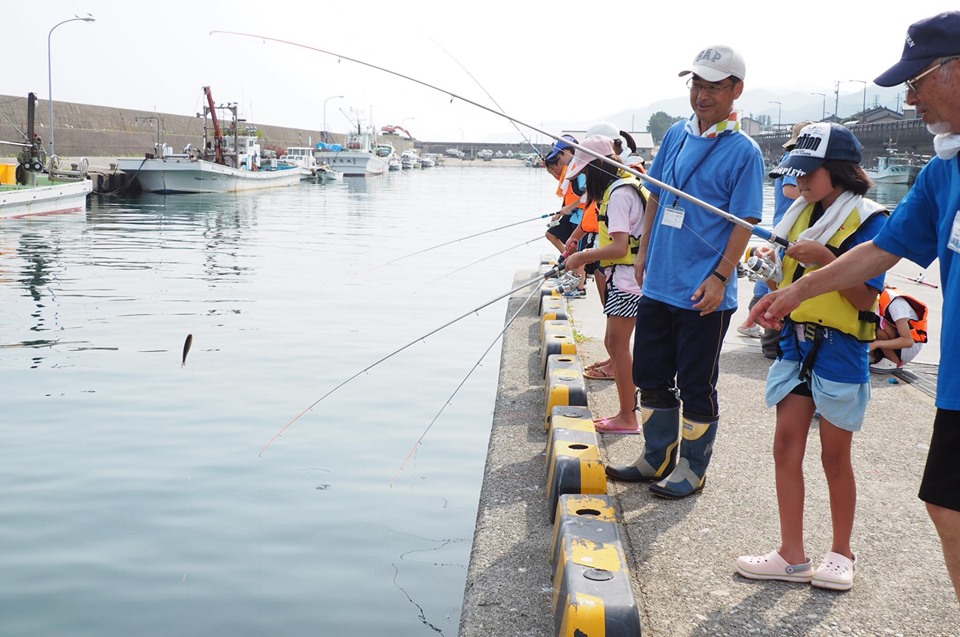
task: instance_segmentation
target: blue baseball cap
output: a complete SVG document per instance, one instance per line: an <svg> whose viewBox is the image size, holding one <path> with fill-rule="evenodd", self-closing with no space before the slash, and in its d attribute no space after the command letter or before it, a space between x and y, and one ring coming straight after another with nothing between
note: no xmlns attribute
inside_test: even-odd
<svg viewBox="0 0 960 637"><path fill-rule="evenodd" d="M917 75L935 60L942 57L960 55L960 11L948 11L916 22L908 28L901 58L898 62L874 80L877 85L885 87L896 86Z"/></svg>
<svg viewBox="0 0 960 637"><path fill-rule="evenodd" d="M575 144L579 142L571 135L564 135L556 141L549 154L545 157L545 161L550 162L555 161L562 151L573 148L570 144L566 143L568 141Z"/></svg>
<svg viewBox="0 0 960 637"><path fill-rule="evenodd" d="M783 176L800 177L815 171L827 160L838 160L859 163L862 159L862 146L850 130L840 124L821 122L805 126L801 130L795 146L786 159L768 175L772 178Z"/></svg>

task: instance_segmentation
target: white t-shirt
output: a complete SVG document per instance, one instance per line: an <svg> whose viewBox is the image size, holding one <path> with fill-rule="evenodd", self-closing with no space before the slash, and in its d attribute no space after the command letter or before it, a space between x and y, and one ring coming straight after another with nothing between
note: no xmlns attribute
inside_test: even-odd
<svg viewBox="0 0 960 637"><path fill-rule="evenodd" d="M918 320L919 316L908 301L901 297L896 297L888 305L887 310L894 323L899 320L905 318L911 320ZM915 342L911 347L900 349L900 358L905 363L914 359L924 344ZM890 323L883 317L881 325L889 325Z"/></svg>
<svg viewBox="0 0 960 637"><path fill-rule="evenodd" d="M644 209L642 200L635 188L627 186L617 187L611 194L609 203L606 210L608 221L608 231L612 234L618 232L625 232L632 236L640 236L643 227ZM642 295L642 290L636 280L634 267L622 265L613 268L613 284L620 290L627 293L638 295Z"/></svg>

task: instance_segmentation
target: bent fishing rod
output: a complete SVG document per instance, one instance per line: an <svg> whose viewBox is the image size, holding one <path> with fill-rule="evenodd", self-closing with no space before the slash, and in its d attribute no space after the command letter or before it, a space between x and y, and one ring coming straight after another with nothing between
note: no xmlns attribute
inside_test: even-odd
<svg viewBox="0 0 960 637"><path fill-rule="evenodd" d="M298 414L278 431L264 446L258 454L260 456L292 425L326 398L356 378L403 351L465 318L512 294L538 282L542 285L543 281L562 272L564 259L560 258L555 265L545 272L538 275L515 287L507 292L492 299L405 344L344 380L328 391Z"/></svg>
<svg viewBox="0 0 960 637"><path fill-rule="evenodd" d="M771 231L749 222L668 184L667 184L629 166L569 140L563 139L567 145L636 177L641 180L684 199L734 224L749 230L753 235L771 243L789 247L789 242L785 239L777 236ZM544 130L480 103L419 79L355 58L308 45L278 38L242 32L215 30L209 34L221 34L258 39L310 50L337 58L350 61L407 80L449 96L452 101L456 99L508 120L557 141L562 138L558 135Z"/></svg>

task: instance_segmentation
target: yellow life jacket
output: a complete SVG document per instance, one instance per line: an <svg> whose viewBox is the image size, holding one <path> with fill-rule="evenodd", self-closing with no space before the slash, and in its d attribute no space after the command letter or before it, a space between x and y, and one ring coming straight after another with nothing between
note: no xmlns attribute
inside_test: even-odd
<svg viewBox="0 0 960 637"><path fill-rule="evenodd" d="M882 291L879 300L879 315L891 323L894 323L887 311L890 303L896 298L902 298L908 302L919 318L917 320L907 319L911 329L911 335L915 343L924 343L928 342L927 325L928 310L926 304L911 296L906 294L895 288L887 288Z"/></svg>
<svg viewBox="0 0 960 637"><path fill-rule="evenodd" d="M876 324L874 317L878 307L876 301L871 311L861 312L837 290L808 299L788 316L794 323L808 323L836 329L850 335L863 342L873 341L876 336ZM826 246L836 254L845 240L852 236L866 219L861 219L860 209L854 208L834 235L827 241ZM821 266L811 266L805 269L798 261L785 255L782 260L783 274L783 282L779 287L784 288L789 286L807 271L814 271ZM800 234L809 227L815 204L808 204L800 214L790 231L787 238L791 243L797 241Z"/></svg>
<svg viewBox="0 0 960 637"><path fill-rule="evenodd" d="M635 188L640 195L641 205L645 206L650 193L642 185L637 177L620 169L618 173L618 179L611 183L604 192L598 211L598 247L601 248L612 243L613 239L610 235L608 225L608 217L606 212L612 192L619 187L627 185ZM634 265L639 250L640 236L630 235L628 252L623 256L616 259L606 259L599 261L602 267L613 265Z"/></svg>

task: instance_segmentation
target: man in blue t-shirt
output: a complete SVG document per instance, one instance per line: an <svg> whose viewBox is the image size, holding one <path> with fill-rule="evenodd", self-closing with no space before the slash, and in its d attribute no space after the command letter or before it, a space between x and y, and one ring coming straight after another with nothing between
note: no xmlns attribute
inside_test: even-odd
<svg viewBox="0 0 960 637"><path fill-rule="evenodd" d="M607 466L607 475L616 480L654 482L650 488L654 494L675 500L702 491L717 431L719 415L716 385L721 344L737 304L736 266L746 247L751 231L650 182L650 195L646 208L643 232L636 262L636 276L644 292L638 306L634 346L634 382L640 389L641 419L645 441L644 454L629 466ZM693 115L669 128L648 174L660 182L752 223L761 219L764 164L759 146L741 130L733 102L742 94L745 65L739 52L722 45L703 49L679 76L690 76L687 83Z"/></svg>
<svg viewBox="0 0 960 637"><path fill-rule="evenodd" d="M960 350L960 223L960 34L960 11L949 11L917 22L909 27L901 60L874 80L878 86L907 85L906 104L916 107L934 138L935 156L921 172L914 185L873 240L858 246L825 267L800 278L794 285L764 297L754 308L750 317L772 328L804 300L831 291L843 289L866 280L893 267L903 256L926 268L938 257L944 298L941 349L946 355L940 361L936 403L937 409L929 451L919 493L940 536L946 564L956 593L960 600L960 464L960 364L956 355Z"/></svg>

